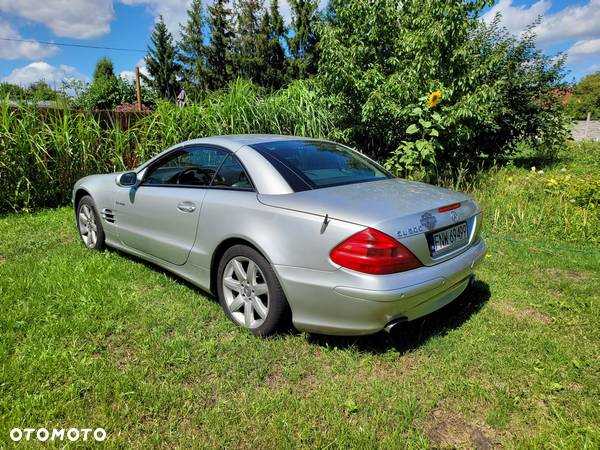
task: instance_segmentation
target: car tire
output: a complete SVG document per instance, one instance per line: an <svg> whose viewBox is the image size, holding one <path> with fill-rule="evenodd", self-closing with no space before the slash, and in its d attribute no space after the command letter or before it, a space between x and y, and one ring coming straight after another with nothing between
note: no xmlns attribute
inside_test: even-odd
<svg viewBox="0 0 600 450"><path fill-rule="evenodd" d="M237 325L247 328L255 335L265 337L290 327L291 321L291 313L287 300L271 264L255 249L245 245L234 245L225 251L220 260L217 275L217 289L219 301L228 317Z"/></svg>
<svg viewBox="0 0 600 450"><path fill-rule="evenodd" d="M87 195L82 197L77 206L76 214L77 226L80 238L87 248L99 251L105 250L105 236L101 221L94 201L91 196Z"/></svg>

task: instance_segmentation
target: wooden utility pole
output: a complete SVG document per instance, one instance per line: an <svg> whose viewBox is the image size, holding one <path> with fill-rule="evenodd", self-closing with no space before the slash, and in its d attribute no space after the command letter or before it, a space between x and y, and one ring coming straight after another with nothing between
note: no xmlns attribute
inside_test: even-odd
<svg viewBox="0 0 600 450"><path fill-rule="evenodd" d="M140 78L140 73L139 68L140 67L136 66L136 86L137 104L137 108L140 112L142 109L141 99Z"/></svg>

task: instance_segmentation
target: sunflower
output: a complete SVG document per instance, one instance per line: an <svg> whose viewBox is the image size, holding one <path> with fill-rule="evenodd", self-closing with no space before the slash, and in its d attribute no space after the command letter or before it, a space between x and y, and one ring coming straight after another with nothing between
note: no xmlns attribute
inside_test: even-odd
<svg viewBox="0 0 600 450"><path fill-rule="evenodd" d="M427 102L428 107L431 108L435 107L442 99L442 94L440 90L434 90L429 96Z"/></svg>

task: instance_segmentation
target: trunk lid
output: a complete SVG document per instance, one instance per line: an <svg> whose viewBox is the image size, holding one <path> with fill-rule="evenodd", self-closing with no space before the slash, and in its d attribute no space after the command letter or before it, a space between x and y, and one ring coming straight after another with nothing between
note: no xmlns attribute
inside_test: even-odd
<svg viewBox="0 0 600 450"><path fill-rule="evenodd" d="M259 201L266 205L299 211L340 220L374 228L396 238L412 251L425 265L432 265L450 258L467 249L476 239L480 225L477 216L480 211L478 205L467 195L427 184L399 179L387 179L385 180L352 184L279 195L258 195ZM426 234L442 229L462 222L467 222L469 239L467 245L441 256L432 257ZM439 213L438 208L460 202L460 207L449 212Z"/></svg>

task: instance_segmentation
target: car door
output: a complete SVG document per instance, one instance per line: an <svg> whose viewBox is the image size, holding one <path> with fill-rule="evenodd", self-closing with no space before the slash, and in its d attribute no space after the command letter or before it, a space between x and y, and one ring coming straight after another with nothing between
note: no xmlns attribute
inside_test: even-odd
<svg viewBox="0 0 600 450"><path fill-rule="evenodd" d="M149 166L145 171L141 183L135 187L119 187L116 197L116 222L119 238L123 244L176 265L182 265L186 262L195 240L199 216L206 190L229 152L218 147L198 145L175 149Z"/></svg>

